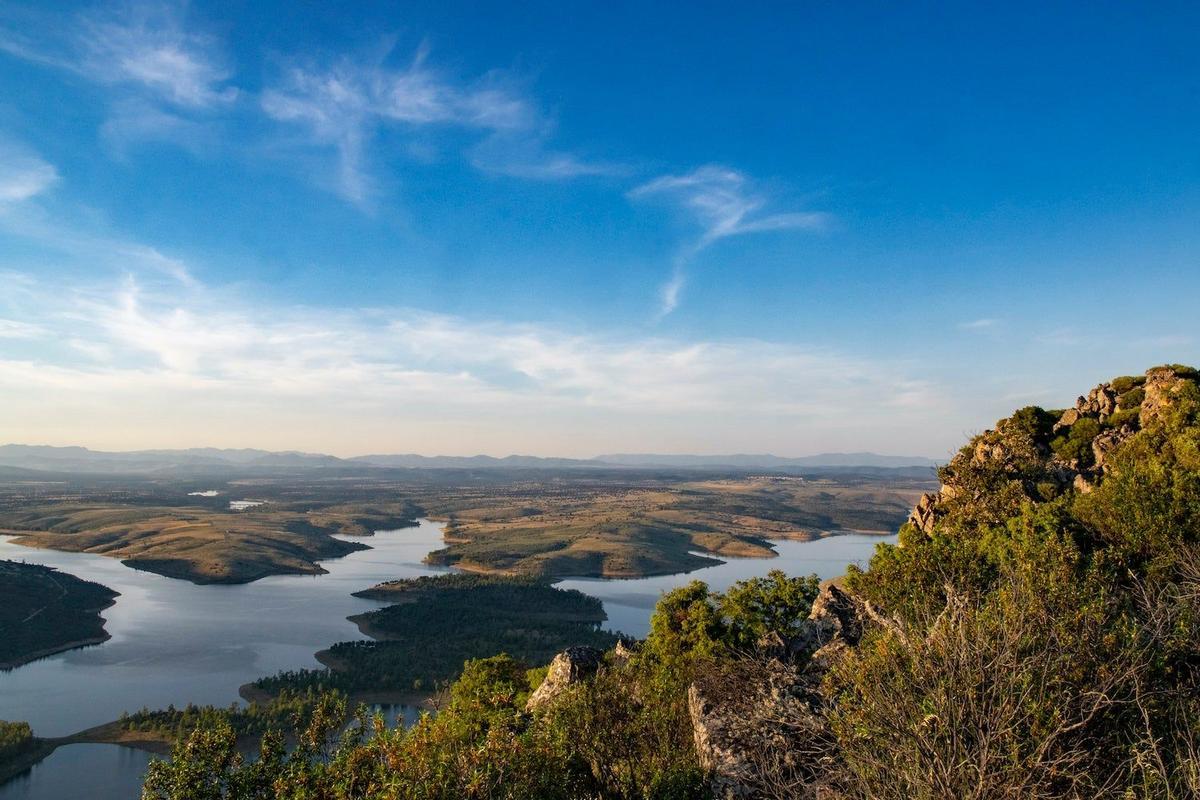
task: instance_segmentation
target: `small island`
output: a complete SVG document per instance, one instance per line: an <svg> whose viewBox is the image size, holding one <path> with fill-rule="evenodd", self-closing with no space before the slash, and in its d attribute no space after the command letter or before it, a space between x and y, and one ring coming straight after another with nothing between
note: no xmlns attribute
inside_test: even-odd
<svg viewBox="0 0 1200 800"><path fill-rule="evenodd" d="M348 618L373 640L340 642L316 655L328 669L291 671L260 679L244 688L243 696L261 701L284 690L337 689L361 700L383 702L412 702L425 699L458 676L466 660L505 653L531 664L544 664L565 647L575 645L611 647L618 637L599 628L606 618L601 601L576 591L559 589L538 578L467 574L448 574L382 583L355 595L393 603L383 608Z"/></svg>
<svg viewBox="0 0 1200 800"><path fill-rule="evenodd" d="M49 567L5 560L0 562L0 669L11 669L33 660L74 648L102 642L109 638L100 612L114 603L118 593L102 585L80 579Z"/></svg>

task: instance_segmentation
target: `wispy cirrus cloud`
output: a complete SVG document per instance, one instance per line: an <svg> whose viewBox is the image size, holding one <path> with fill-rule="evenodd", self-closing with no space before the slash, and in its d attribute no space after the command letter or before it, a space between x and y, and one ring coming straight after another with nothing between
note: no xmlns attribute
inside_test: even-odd
<svg viewBox="0 0 1200 800"><path fill-rule="evenodd" d="M228 83L234 74L219 40L186 24L186 5L181 3L132 2L111 4L67 19L40 13L22 14L23 30L14 30L0 22L0 51L25 60L66 70L95 83L135 87L177 107L209 108L234 102L239 90Z"/></svg>
<svg viewBox="0 0 1200 800"><path fill-rule="evenodd" d="M545 144L553 125L511 75L495 70L474 79L460 80L430 65L429 48L422 45L403 66L393 66L392 46L371 58L341 57L326 63L291 63L279 81L262 92L261 105L267 116L305 131L312 146L334 150L337 165L330 185L340 196L357 203L366 202L377 187L371 166L370 145L378 129L386 127L411 134L437 130L461 132L478 137L469 150L469 161L483 171L541 180L558 180L613 173L615 165L589 162L576 155L549 149Z"/></svg>
<svg viewBox="0 0 1200 800"><path fill-rule="evenodd" d="M720 239L756 232L793 229L822 230L828 226L832 216L822 212L794 212L759 214L768 205L768 198L752 188L749 178L736 170L714 165L706 165L686 174L661 176L634 188L629 194L633 199L660 196L674 201L693 215L702 228L702 235L693 247L700 249Z"/></svg>
<svg viewBox="0 0 1200 800"><path fill-rule="evenodd" d="M220 40L185 24L185 4L138 3L81 16L75 44L79 67L86 75L103 82L131 84L145 89L167 102L180 107L202 109L226 105L236 100L239 90L229 82L234 73Z"/></svg>
<svg viewBox="0 0 1200 800"><path fill-rule="evenodd" d="M480 172L541 181L628 175L627 164L587 157L552 145L555 125L516 75L497 69L466 79L432 66L428 46L419 46L406 63L396 65L393 43L373 53L337 54L324 58L281 56L282 69L255 98L254 109L280 125L276 135L241 141L237 147L287 160L312 175L315 156L332 153L332 162L317 181L343 198L366 207L376 194L388 161L418 152L425 157L453 149ZM251 107L237 101L249 94L237 85L234 65L223 40L206 30L184 2L135 0L66 16L38 9L0 9L0 53L70 73L110 92L108 119L101 125L100 134L113 153L124 157L130 145L151 141L169 142L195 153L214 152L227 134L222 123L234 124ZM384 154L377 134L384 129L410 141Z"/></svg>
<svg viewBox="0 0 1200 800"><path fill-rule="evenodd" d="M7 204L12 204L27 200L45 192L59 180L58 173L54 166L46 162L31 150L18 144L0 138L0 208Z"/></svg>
<svg viewBox="0 0 1200 800"><path fill-rule="evenodd" d="M675 204L692 218L700 229L700 235L683 249L676 258L672 273L660 290L660 316L671 313L677 306L687 278L686 265L699 253L719 240L754 233L789 230L823 231L832 221L831 214L810 211L766 212L771 200L764 192L755 188L749 178L739 171L718 165L705 165L685 174L660 176L633 189L627 195L632 199L660 198Z"/></svg>
<svg viewBox="0 0 1200 800"><path fill-rule="evenodd" d="M994 318L981 318L960 323L958 324L959 329L969 331L984 331L994 329L999 325L1000 321Z"/></svg>
<svg viewBox="0 0 1200 800"><path fill-rule="evenodd" d="M547 135L533 135L523 130L514 134L497 132L490 135L470 150L471 164L483 172L539 181L562 181L580 178L617 178L629 175L633 168L625 162L586 159L574 154L555 150L546 143Z"/></svg>
<svg viewBox="0 0 1200 800"><path fill-rule="evenodd" d="M165 426L183 409L203 417L187 427L224 426L212 439L254 441L255 429L291 436L287 446L328 447L328 442L306 438L349 413L373 424L373 441L402 449L406 437L456 420L461 432L482 416L492 421L487 442L444 441L427 445L469 451L475 447L562 449L560 436L543 441L547 420L566 420L586 447L636 446L642 430L679 426L679 435L732 419L853 430L895 425L895 419L935 414L941 403L936 385L907 374L901 367L822 348L755 340L680 341L667 338L630 338L583 334L543 325L483 320L405 308L313 308L291 305L265 306L230 289L128 275L63 290L29 275L13 277L21 296L0 299L0 336L19 337L20 349L0 348L0 419L19 426L52 411L71 420L75 401L87 406L89 426L103 413L107 431L129 431L133 414L144 427ZM297 426L280 429L280 414ZM0 438L17 434L0 423Z"/></svg>
<svg viewBox="0 0 1200 800"><path fill-rule="evenodd" d="M46 329L38 324L0 318L0 339L29 339L38 338L46 335Z"/></svg>
<svg viewBox="0 0 1200 800"><path fill-rule="evenodd" d="M221 39L201 29L189 17L186 3L141 1L113 3L67 17L40 10L0 16L0 53L73 74L110 92L110 116L100 129L106 142L120 152L130 143L144 141L169 141L194 150L213 135L208 131L216 115L231 109L242 92L233 84L234 68Z"/></svg>

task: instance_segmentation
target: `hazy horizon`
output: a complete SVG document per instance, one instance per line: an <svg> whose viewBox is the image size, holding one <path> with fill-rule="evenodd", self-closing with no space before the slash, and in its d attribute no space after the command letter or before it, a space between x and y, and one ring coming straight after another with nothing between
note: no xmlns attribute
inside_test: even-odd
<svg viewBox="0 0 1200 800"><path fill-rule="evenodd" d="M205 445L113 449L94 447L83 444L50 444L34 442L0 441L0 447L56 448L60 449L81 448L94 452L125 454L145 452L223 451L234 452L244 450L313 456L331 456L341 459L396 456L414 456L422 458L467 458L480 457L502 459L508 457L526 457L547 459L600 460L605 457L634 456L652 456L668 458L763 457L786 459L804 459L828 456L843 456L866 455L888 458L938 459L944 456L916 453L886 453L875 451L819 451L796 453L758 452L657 452L643 451L586 453L577 455L549 454L522 452L483 452L477 451L449 452L383 451L338 453L287 448L273 449L250 446L220 447Z"/></svg>
<svg viewBox="0 0 1200 800"><path fill-rule="evenodd" d="M519 453L571 457L603 452L706 453L880 452L943 455L1019 405L1069 406L1080 388L1166 362L1200 362L1194 299L1200 292L1200 120L1196 6L985 9L786 7L759 14L705 9L480 5L467 15L434 3L355 8L133 1L128 3L5 4L0 19L0 439L116 450L209 446L347 453Z"/></svg>

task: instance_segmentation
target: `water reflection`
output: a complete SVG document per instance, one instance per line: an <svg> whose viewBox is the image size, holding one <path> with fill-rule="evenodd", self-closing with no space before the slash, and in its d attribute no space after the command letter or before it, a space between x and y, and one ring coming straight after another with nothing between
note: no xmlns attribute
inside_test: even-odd
<svg viewBox="0 0 1200 800"><path fill-rule="evenodd" d="M0 786L0 800L59 800L85 797L100 800L131 800L140 796L142 780L148 764L153 755L144 751L114 745L92 744L73 744L60 748L28 771Z"/></svg>

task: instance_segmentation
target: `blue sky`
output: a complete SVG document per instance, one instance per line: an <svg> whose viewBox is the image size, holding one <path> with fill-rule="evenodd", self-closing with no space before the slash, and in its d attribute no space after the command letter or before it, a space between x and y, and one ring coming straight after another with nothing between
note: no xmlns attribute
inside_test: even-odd
<svg viewBox="0 0 1200 800"><path fill-rule="evenodd" d="M1200 53L1196 4L904 4L683 4L359 4L221 3L4 4L0 21L0 440L116 448L209 445L366 452L593 454L606 451L775 452L786 456L840 449L942 455L1019 404L1065 405L1098 381L1167 361L1200 362Z"/></svg>

